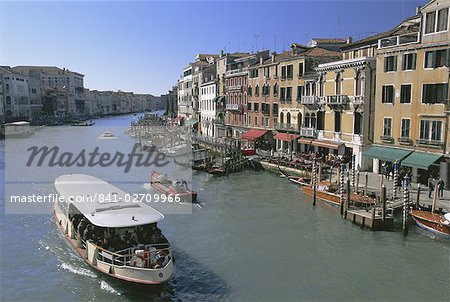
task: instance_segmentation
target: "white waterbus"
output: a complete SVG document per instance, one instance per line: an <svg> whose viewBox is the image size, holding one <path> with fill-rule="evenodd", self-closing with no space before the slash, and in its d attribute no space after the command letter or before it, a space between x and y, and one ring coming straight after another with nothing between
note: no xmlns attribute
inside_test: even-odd
<svg viewBox="0 0 450 302"><path fill-rule="evenodd" d="M164 218L163 214L141 202L133 202L128 194L107 182L92 176L81 174L66 174L58 177L55 181L55 188L60 200L54 204L54 215L65 237L87 264L101 272L110 276L133 283L148 284L160 284L169 280L174 273L174 260L169 242L161 233L156 224Z"/></svg>

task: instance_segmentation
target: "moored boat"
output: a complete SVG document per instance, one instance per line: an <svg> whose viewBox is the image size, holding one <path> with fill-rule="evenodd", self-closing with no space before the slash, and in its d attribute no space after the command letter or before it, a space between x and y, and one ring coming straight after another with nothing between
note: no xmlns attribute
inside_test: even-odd
<svg viewBox="0 0 450 302"><path fill-rule="evenodd" d="M410 210L410 214L418 226L427 230L434 233L448 237L450 237L450 213L444 214L433 213L429 211L417 210Z"/></svg>
<svg viewBox="0 0 450 302"><path fill-rule="evenodd" d="M170 244L157 227L157 223L164 218L162 214L144 203L138 202L130 202L130 195L114 186L102 180L92 176L81 174L70 174L59 176L55 181L55 188L60 200L54 204L54 212L55 218L63 234L67 240L86 263L100 272L115 278L137 284L160 284L168 281L174 273L174 261Z"/></svg>
<svg viewBox="0 0 450 302"><path fill-rule="evenodd" d="M102 139L117 139L117 137L110 131L106 131L102 133L99 138Z"/></svg>
<svg viewBox="0 0 450 302"><path fill-rule="evenodd" d="M30 122L26 121L18 121L20 122L15 122L6 124L4 125L5 133L5 138L25 138L34 135L34 132Z"/></svg>
<svg viewBox="0 0 450 302"><path fill-rule="evenodd" d="M178 181L174 181L166 176L155 171L152 171L150 178L150 183L152 187L161 193L168 195L172 195L173 197L177 196L181 200L185 202L195 202L197 199L197 192L193 191L189 189L186 181L184 180Z"/></svg>
<svg viewBox="0 0 450 302"><path fill-rule="evenodd" d="M71 122L71 125L74 126L92 126L96 123L91 120L87 121L75 121Z"/></svg>

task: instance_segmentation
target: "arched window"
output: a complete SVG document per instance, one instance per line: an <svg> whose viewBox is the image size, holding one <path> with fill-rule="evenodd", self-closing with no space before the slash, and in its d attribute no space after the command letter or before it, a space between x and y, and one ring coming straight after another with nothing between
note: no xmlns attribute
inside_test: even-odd
<svg viewBox="0 0 450 302"><path fill-rule="evenodd" d="M6 84L5 87L6 92L9 92L9 84Z"/></svg>
<svg viewBox="0 0 450 302"><path fill-rule="evenodd" d="M361 73L362 72L358 71L355 78L355 96L358 96L362 94L361 83L362 85L361 80Z"/></svg>
<svg viewBox="0 0 450 302"><path fill-rule="evenodd" d="M324 80L322 76L319 81L319 96L324 96Z"/></svg>
<svg viewBox="0 0 450 302"><path fill-rule="evenodd" d="M252 87L250 86L249 85L247 91L248 89L248 95L251 96L252 96Z"/></svg>
<svg viewBox="0 0 450 302"><path fill-rule="evenodd" d="M310 127L310 114L308 113L306 113L304 123L305 127Z"/></svg>
<svg viewBox="0 0 450 302"><path fill-rule="evenodd" d="M280 124L283 124L284 122L284 114L282 111L280 114Z"/></svg>
<svg viewBox="0 0 450 302"><path fill-rule="evenodd" d="M259 95L259 87L258 83L255 87L255 96L258 97Z"/></svg>
<svg viewBox="0 0 450 302"><path fill-rule="evenodd" d="M311 86L312 87L311 90L312 90L312 94L311 95L315 96L316 94L316 83L312 83Z"/></svg>
<svg viewBox="0 0 450 302"><path fill-rule="evenodd" d="M10 105L11 103L11 98L12 97L8 96L6 98L6 104Z"/></svg>
<svg viewBox="0 0 450 302"><path fill-rule="evenodd" d="M273 93L274 97L277 97L278 95L278 85L276 82L273 87Z"/></svg>
<svg viewBox="0 0 450 302"><path fill-rule="evenodd" d="M336 95L340 95L341 93L341 84L342 80L341 75L340 73L337 73L335 81L335 93Z"/></svg>
<svg viewBox="0 0 450 302"><path fill-rule="evenodd" d="M309 125L313 128L316 128L316 117L315 113L312 113L311 116L311 125Z"/></svg>
<svg viewBox="0 0 450 302"><path fill-rule="evenodd" d="M297 116L298 124L299 127L301 127L302 123L302 114L300 111Z"/></svg>
<svg viewBox="0 0 450 302"><path fill-rule="evenodd" d="M286 116L286 122L288 125L291 124L291 114L288 112Z"/></svg>
<svg viewBox="0 0 450 302"><path fill-rule="evenodd" d="M266 91L265 95L268 96L270 96L270 84L267 84L266 87Z"/></svg>

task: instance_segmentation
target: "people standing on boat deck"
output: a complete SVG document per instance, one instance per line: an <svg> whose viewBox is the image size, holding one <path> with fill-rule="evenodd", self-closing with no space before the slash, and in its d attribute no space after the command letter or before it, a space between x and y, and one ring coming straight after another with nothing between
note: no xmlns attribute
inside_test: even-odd
<svg viewBox="0 0 450 302"><path fill-rule="evenodd" d="M80 218L78 214L74 214L71 220L72 226L73 224L73 229L76 231L80 222Z"/></svg>
<svg viewBox="0 0 450 302"><path fill-rule="evenodd" d="M437 181L438 193L438 197L443 197L444 188L445 186L445 182L441 179L443 178L439 178L438 183Z"/></svg>
<svg viewBox="0 0 450 302"><path fill-rule="evenodd" d="M431 175L430 175L428 179L428 198L432 198L431 197L434 187L434 183L433 185L434 180Z"/></svg>
<svg viewBox="0 0 450 302"><path fill-rule="evenodd" d="M93 241L95 236L94 237L93 226L92 224L89 224L84 231L83 235L83 239L87 241Z"/></svg>
<svg viewBox="0 0 450 302"><path fill-rule="evenodd" d="M78 225L77 232L81 239L81 237L82 237L87 225L87 220L84 218L83 217Z"/></svg>

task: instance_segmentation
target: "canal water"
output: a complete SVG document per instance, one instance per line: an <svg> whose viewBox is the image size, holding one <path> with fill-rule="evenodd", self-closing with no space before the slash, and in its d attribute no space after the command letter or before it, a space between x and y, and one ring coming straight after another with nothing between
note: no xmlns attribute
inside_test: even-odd
<svg viewBox="0 0 450 302"><path fill-rule="evenodd" d="M192 173L192 185L199 193L200 204L193 206L190 214L167 214L160 227L172 244L176 261L175 277L159 291L132 287L100 274L88 267L66 243L53 219L50 210L43 214L5 214L5 202L10 198L2 185L0 226L1 234L1 286L0 299L7 301L86 301L90 300L103 301L284 301L307 300L317 301L342 300L349 301L378 300L429 301L448 301L450 294L450 241L426 233L413 225L405 239L400 232L372 232L364 230L340 218L337 208L321 202L313 208L310 198L302 195L299 188L272 173L245 171L220 178L197 172ZM1 144L0 166L3 172L11 159L11 149L19 156L27 152L23 147L24 142L55 141L62 145L74 145L87 144L104 131L119 125L129 125L131 115L97 120L94 127L73 127L67 126L43 129L27 140L17 140ZM142 169L131 170L124 179L112 168L98 168L94 174L129 192L152 192L147 183L149 171ZM53 191L53 183L34 177L35 181L21 186L24 194L44 193ZM119 137L114 143L128 147L135 141L122 133L117 133ZM185 172L181 167L170 165L162 168L163 172L174 176ZM10 171L6 168L6 181L15 180L24 172ZM46 180L55 172L46 168L40 176Z"/></svg>

